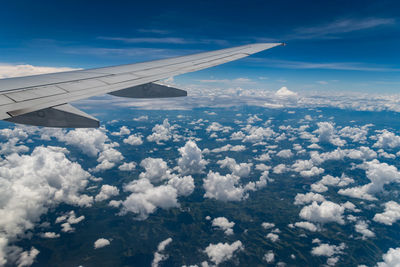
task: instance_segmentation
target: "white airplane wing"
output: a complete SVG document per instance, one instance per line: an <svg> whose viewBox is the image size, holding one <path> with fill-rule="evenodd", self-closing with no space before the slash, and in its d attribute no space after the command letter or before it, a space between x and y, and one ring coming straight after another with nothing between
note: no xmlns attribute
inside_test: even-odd
<svg viewBox="0 0 400 267"><path fill-rule="evenodd" d="M186 91L160 84L157 81L170 77L211 67L242 58L250 55L283 44L281 43L259 43L226 49L148 62L93 69L64 72L31 76L2 79L0 81L0 119L16 123L48 127L83 128L99 126L99 120L71 106L69 102L107 93L117 96L135 98L153 98L187 96Z"/></svg>

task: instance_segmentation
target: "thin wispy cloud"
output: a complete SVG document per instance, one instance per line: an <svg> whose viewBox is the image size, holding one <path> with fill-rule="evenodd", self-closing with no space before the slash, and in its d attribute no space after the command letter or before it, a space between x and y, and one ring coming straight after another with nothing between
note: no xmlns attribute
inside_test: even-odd
<svg viewBox="0 0 400 267"><path fill-rule="evenodd" d="M287 39L302 39L325 38L329 39L332 38L340 38L340 35L343 34L357 31L370 29L375 27L391 25L395 24L396 20L392 18L364 18L362 19L342 19L326 24L309 27L300 27L294 30L293 34L287 36Z"/></svg>
<svg viewBox="0 0 400 267"><path fill-rule="evenodd" d="M127 37L113 37L101 36L96 39L111 41L117 41L129 44L209 44L226 45L229 43L225 40L213 39L195 39L176 37L131 37L133 38Z"/></svg>
<svg viewBox="0 0 400 267"><path fill-rule="evenodd" d="M171 33L170 31L161 29L139 29L136 31L143 33L161 34L167 34Z"/></svg>
<svg viewBox="0 0 400 267"><path fill-rule="evenodd" d="M251 58L247 59L250 62L255 62L264 64L269 66L281 68L294 69L314 69L337 70L360 71L390 72L396 72L400 71L400 68L395 68L384 66L369 65L364 63L354 62L332 62L328 63L320 62L310 62L298 61L282 60L263 58Z"/></svg>

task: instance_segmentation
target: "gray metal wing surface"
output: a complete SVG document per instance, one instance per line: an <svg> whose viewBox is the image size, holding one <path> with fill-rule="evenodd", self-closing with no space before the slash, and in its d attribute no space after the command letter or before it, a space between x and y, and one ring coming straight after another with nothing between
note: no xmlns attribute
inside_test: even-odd
<svg viewBox="0 0 400 267"><path fill-rule="evenodd" d="M66 127L70 128L81 127L98 127L99 123L95 118L73 107L67 103L74 101L108 93L118 96L136 98L150 98L186 96L186 91L163 85L157 81L162 79L215 66L242 58L250 55L283 44L281 43L259 43L191 55L140 63L100 68L21 77L0 79L0 119L18 123L51 127Z"/></svg>

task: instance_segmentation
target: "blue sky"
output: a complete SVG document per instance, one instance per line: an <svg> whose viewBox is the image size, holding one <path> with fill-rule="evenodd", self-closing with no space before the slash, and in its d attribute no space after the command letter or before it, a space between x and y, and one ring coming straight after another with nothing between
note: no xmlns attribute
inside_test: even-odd
<svg viewBox="0 0 400 267"><path fill-rule="evenodd" d="M187 1L75 1L4 1L0 10L0 64L29 64L37 66L70 67L88 68L150 60L257 42L288 42L287 47L278 47L242 60L214 68L174 78L181 84L204 84L204 86L258 88L275 90L284 85L295 91L337 91L397 92L400 85L399 73L400 21L400 4L396 1L208 1L195 2Z"/></svg>

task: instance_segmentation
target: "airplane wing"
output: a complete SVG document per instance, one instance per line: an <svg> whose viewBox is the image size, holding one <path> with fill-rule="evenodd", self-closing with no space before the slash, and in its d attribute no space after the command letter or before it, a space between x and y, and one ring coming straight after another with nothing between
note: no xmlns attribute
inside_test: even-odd
<svg viewBox="0 0 400 267"><path fill-rule="evenodd" d="M107 93L117 96L135 98L153 98L186 96L188 92L161 84L157 81L170 77L211 67L239 59L261 51L275 47L284 43L260 43L219 50L172 58L141 63L100 68L21 77L0 79L0 119L16 123L50 127L77 128L99 127L99 120L71 106L69 102Z"/></svg>

